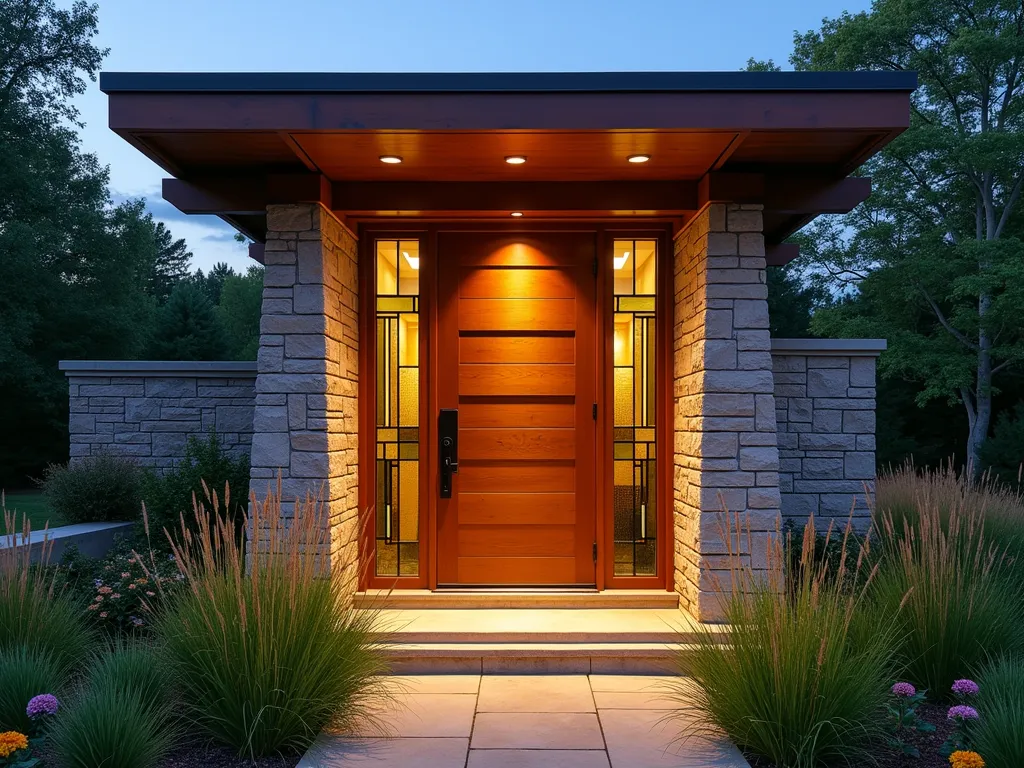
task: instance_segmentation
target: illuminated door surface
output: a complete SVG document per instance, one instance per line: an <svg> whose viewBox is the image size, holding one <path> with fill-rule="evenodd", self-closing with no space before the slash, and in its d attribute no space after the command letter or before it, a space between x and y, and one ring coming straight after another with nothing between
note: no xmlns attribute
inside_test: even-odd
<svg viewBox="0 0 1024 768"><path fill-rule="evenodd" d="M438 583L470 585L565 585L594 583L596 425L592 411L596 398L596 288L593 270L595 236L587 233L524 234L452 233L439 235L438 407L459 409L459 465L450 499L438 499Z"/></svg>

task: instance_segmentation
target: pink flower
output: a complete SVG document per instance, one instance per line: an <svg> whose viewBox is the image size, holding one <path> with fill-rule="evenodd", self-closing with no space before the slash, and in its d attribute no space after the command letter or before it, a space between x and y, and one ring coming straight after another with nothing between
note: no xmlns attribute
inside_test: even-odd
<svg viewBox="0 0 1024 768"><path fill-rule="evenodd" d="M99 605L95 603L92 604L88 606L88 610L94 610L98 609Z"/></svg>
<svg viewBox="0 0 1024 768"><path fill-rule="evenodd" d="M132 575L128 572L122 572L121 574L121 578L128 578Z"/></svg>
<svg viewBox="0 0 1024 768"><path fill-rule="evenodd" d="M105 598L101 595L97 595L94 599L95 602L98 603L102 602Z"/></svg>
<svg viewBox="0 0 1024 768"><path fill-rule="evenodd" d="M51 694L42 694L34 697L29 701L26 709L26 713L30 718L34 718L44 715L52 715L56 713L60 706L57 698Z"/></svg>
<svg viewBox="0 0 1024 768"><path fill-rule="evenodd" d="M109 594L113 591L111 587L107 586L102 586L97 590L101 594Z"/></svg>
<svg viewBox="0 0 1024 768"><path fill-rule="evenodd" d="M128 585L128 589L133 590L135 590L137 586L137 585L133 583Z"/></svg>
<svg viewBox="0 0 1024 768"><path fill-rule="evenodd" d="M898 682L892 686L892 693L898 697L908 698L913 697L917 693L915 688L912 684L905 682Z"/></svg>
<svg viewBox="0 0 1024 768"><path fill-rule="evenodd" d="M975 720L979 719L979 714L975 708L965 705L955 705L948 710L947 719L952 720Z"/></svg>
<svg viewBox="0 0 1024 768"><path fill-rule="evenodd" d="M155 595L155 593L151 591L146 591L146 595L150 597L156 596Z"/></svg>
<svg viewBox="0 0 1024 768"><path fill-rule="evenodd" d="M101 611L99 615L101 618L105 618L108 616L108 612L104 611L102 613Z"/></svg>
<svg viewBox="0 0 1024 768"><path fill-rule="evenodd" d="M976 696L980 691L978 684L972 680L968 679L959 679L954 681L951 689L954 694L965 696Z"/></svg>

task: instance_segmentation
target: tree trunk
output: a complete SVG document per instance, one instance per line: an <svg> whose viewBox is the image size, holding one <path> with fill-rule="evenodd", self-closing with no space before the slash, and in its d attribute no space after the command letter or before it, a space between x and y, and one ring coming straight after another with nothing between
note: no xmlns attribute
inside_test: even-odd
<svg viewBox="0 0 1024 768"><path fill-rule="evenodd" d="M980 457L981 446L987 438L992 416L992 377L991 340L987 331L983 326L978 333L978 348L977 365L973 410L968 404L969 418L969 431L967 449L968 468L972 477L976 479L980 476L983 470ZM991 296L983 291L979 297L979 318L983 323L991 302Z"/></svg>

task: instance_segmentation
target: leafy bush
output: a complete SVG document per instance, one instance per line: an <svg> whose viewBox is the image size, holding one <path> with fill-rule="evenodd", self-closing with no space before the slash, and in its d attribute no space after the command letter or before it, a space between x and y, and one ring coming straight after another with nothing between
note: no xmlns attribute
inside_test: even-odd
<svg viewBox="0 0 1024 768"><path fill-rule="evenodd" d="M1018 768L1024 752L1024 659L1017 657L1003 657L986 665L981 671L978 681L981 690L978 707L981 717L971 730L975 747L984 758L988 768Z"/></svg>
<svg viewBox="0 0 1024 768"><path fill-rule="evenodd" d="M860 577L866 558L863 548L853 562L848 557L850 532L842 542L835 566L816 552L813 519L804 530L799 569L787 572L785 566L793 546L792 537L775 537L768 550L767 577L753 572L738 555L730 555L730 584L716 586L729 626L724 638L721 630L701 627L695 649L683 663L685 670L700 686L679 685L677 696L683 708L698 715L690 727L695 733L722 729L739 747L782 767L809 768L834 762L855 763L885 738L885 709L889 684L896 671L891 659L899 638L893 620L868 614L863 609L866 587L851 590L850 585L860 582L870 585L873 573ZM740 526L728 523L725 539L734 543L741 535Z"/></svg>
<svg viewBox="0 0 1024 768"><path fill-rule="evenodd" d="M143 491L149 527L157 547L167 547L167 534L181 535L186 528L194 533L197 529L193 512L193 498L197 499L205 509L222 507L239 532L248 497L249 479L249 459L245 456L233 457L225 451L215 433L211 432L204 441L192 435L187 441L183 459L164 475L149 474L146 478ZM183 530L182 519L188 524ZM213 496L219 497L214 504Z"/></svg>
<svg viewBox="0 0 1024 768"><path fill-rule="evenodd" d="M32 564L31 559L32 553L30 547L14 547L14 516L4 508L5 537L9 545L0 550L0 649L25 648L47 652L61 665L71 665L84 659L95 639L85 622L82 610L68 594L58 589L54 572L47 566L52 548L49 543L44 543L39 562ZM27 521L21 534L27 535L31 532Z"/></svg>
<svg viewBox="0 0 1024 768"><path fill-rule="evenodd" d="M1013 411L1003 413L996 423L992 435L983 444L981 450L981 459L985 467L997 478L1004 483L1024 488L1024 402L1019 402Z"/></svg>
<svg viewBox="0 0 1024 768"><path fill-rule="evenodd" d="M137 519L141 510L142 471L135 462L127 458L108 455L99 455L82 458L64 465L49 464L40 485L49 505L60 519L67 524L103 521L128 521Z"/></svg>
<svg viewBox="0 0 1024 768"><path fill-rule="evenodd" d="M888 554L872 588L872 598L879 614L897 616L904 635L899 654L906 665L906 677L915 684L939 695L949 691L954 680L979 667L988 655L1015 650L1021 644L1021 606L1009 583L998 574L999 553L994 546L989 546L984 532L982 512L965 508L963 500L952 503L943 512L930 498L919 498L913 519L905 516L900 530L889 513L882 516L882 536Z"/></svg>
<svg viewBox="0 0 1024 768"><path fill-rule="evenodd" d="M168 751L175 737L174 730L168 727L168 708L165 704L155 705L147 702L141 690L125 685L120 676L100 673L79 694L70 700L50 725L47 735L58 764L71 768L150 768L157 765Z"/></svg>
<svg viewBox="0 0 1024 768"><path fill-rule="evenodd" d="M32 723L26 712L26 704L35 696L48 693L54 694L60 692L68 680L69 668L48 652L20 647L0 648L0 732L12 730L28 734L32 729Z"/></svg>
<svg viewBox="0 0 1024 768"><path fill-rule="evenodd" d="M262 551L277 554L246 557L233 523L215 512L211 515L197 503L193 516L197 533L193 545L174 549L189 588L160 620L158 634L164 645L174 678L190 711L190 718L217 740L250 757L305 750L324 727L342 727L367 710L365 704L384 694L380 681L386 665L374 639L375 615L354 609L343 597L338 577L324 578L322 553L329 550L330 535L323 503L309 499L296 504L285 521L278 494L271 493L263 504L252 498L253 513L245 528L258 534ZM345 564L334 562L332 574L342 573Z"/></svg>

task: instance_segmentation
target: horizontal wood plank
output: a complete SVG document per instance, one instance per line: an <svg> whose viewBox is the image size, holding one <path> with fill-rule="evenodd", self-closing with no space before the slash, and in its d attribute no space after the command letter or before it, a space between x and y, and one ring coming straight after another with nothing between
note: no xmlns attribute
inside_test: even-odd
<svg viewBox="0 0 1024 768"><path fill-rule="evenodd" d="M572 461L547 461L531 463L518 461L511 463L479 463L467 462L463 457L455 481L455 489L462 494L524 491L540 493L571 493L575 491L575 467Z"/></svg>
<svg viewBox="0 0 1024 768"><path fill-rule="evenodd" d="M497 403L491 397L484 402L472 402L460 401L459 408L460 428L466 429L475 428L525 427L542 428L571 428L575 426L576 408L571 398L560 398L561 402L551 402L551 398L541 397L515 398L515 402L507 402L512 398L503 398Z"/></svg>
<svg viewBox="0 0 1024 768"><path fill-rule="evenodd" d="M517 460L574 459L576 450L574 429L507 429L495 428L493 429L460 429L459 442L460 460L487 460L494 459Z"/></svg>
<svg viewBox="0 0 1024 768"><path fill-rule="evenodd" d="M575 366L555 364L547 365L517 365L475 364L477 365L459 365L458 378L460 396L502 395L513 396L572 396L575 391Z"/></svg>
<svg viewBox="0 0 1024 768"><path fill-rule="evenodd" d="M516 336L464 336L459 339L459 358L462 363L552 363L570 364L575 361L575 340L571 335L559 336L539 336L520 335Z"/></svg>
<svg viewBox="0 0 1024 768"><path fill-rule="evenodd" d="M512 586L519 585L548 584L571 584L576 582L575 557L468 557L460 556L457 563L458 583L467 584L488 584Z"/></svg>
<svg viewBox="0 0 1024 768"><path fill-rule="evenodd" d="M572 299L460 299L458 307L460 331L571 331L576 329L576 302Z"/></svg>
<svg viewBox="0 0 1024 768"><path fill-rule="evenodd" d="M530 298L535 299L576 298L576 289L574 275L567 270L556 268L513 267L503 268L480 268L463 268L459 291L460 298Z"/></svg>
<svg viewBox="0 0 1024 768"><path fill-rule="evenodd" d="M575 493L502 493L498 492L484 493L471 493L459 492L458 519L460 525L506 525L531 526L574 525L576 521ZM544 536L543 531L538 530L535 535Z"/></svg>
<svg viewBox="0 0 1024 768"><path fill-rule="evenodd" d="M575 552L575 530L573 526L484 525L480 526L460 525L458 539L460 557L572 557Z"/></svg>

